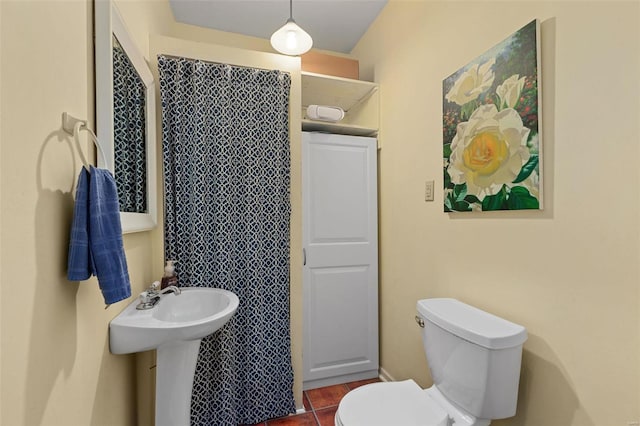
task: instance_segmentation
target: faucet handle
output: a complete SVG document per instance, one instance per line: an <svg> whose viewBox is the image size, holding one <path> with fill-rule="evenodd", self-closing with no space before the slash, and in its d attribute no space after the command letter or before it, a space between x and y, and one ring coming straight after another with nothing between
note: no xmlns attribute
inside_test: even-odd
<svg viewBox="0 0 640 426"><path fill-rule="evenodd" d="M155 292L159 292L161 287L161 285L160 281L155 281L151 284L150 289L151 291Z"/></svg>
<svg viewBox="0 0 640 426"><path fill-rule="evenodd" d="M145 310L153 308L157 304L159 300L159 294L154 292L150 290L147 290L142 292L139 296L139 302L135 309L140 310Z"/></svg>
<svg viewBox="0 0 640 426"><path fill-rule="evenodd" d="M139 296L140 303L144 304L145 303L149 303L151 300L151 298L148 292L147 291L143 291Z"/></svg>

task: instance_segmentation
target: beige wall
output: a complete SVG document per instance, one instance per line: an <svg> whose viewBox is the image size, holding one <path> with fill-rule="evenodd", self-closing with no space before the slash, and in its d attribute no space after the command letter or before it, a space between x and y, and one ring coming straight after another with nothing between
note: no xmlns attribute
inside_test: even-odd
<svg viewBox="0 0 640 426"><path fill-rule="evenodd" d="M3 244L2 233L2 197L2 175L0 172L0 255L1 257ZM1 289L2 277L2 263L0 259L0 346L4 342L2 338L2 293ZM2 373L2 351L0 348L0 423L3 417L2 402L1 398L3 386ZM2 32L0 29L0 100L2 99L2 57L1 51L2 49ZM2 103L0 102L0 147L2 146L3 136L2 127L3 129L2 120ZM0 7L0 25L2 22L2 7ZM2 163L2 149L0 149L0 166Z"/></svg>
<svg viewBox="0 0 640 426"><path fill-rule="evenodd" d="M1 425L136 425L135 362L134 356L113 356L108 351L108 323L127 303L122 302L106 310L95 278L79 283L66 281L68 234L72 215L74 186L81 164L70 137L61 130L61 115L63 111L95 123L92 30L93 3L89 1L17 1L1 0L0 5L0 68L1 166L0 171L1 215L1 378ZM162 272L152 267L154 252L151 232L126 235L124 241L134 295ZM127 3L123 14L138 43L145 44L147 32L171 16L166 2ZM134 13L137 21L126 19ZM89 145L83 136L84 150Z"/></svg>
<svg viewBox="0 0 640 426"><path fill-rule="evenodd" d="M106 310L95 279L80 283L68 282L65 277L69 229L73 206L74 186L81 164L70 137L61 130L61 115L64 111L95 124L93 60L93 1L22 1L0 0L0 141L0 188L1 200L0 233L1 372L0 425L59 425L63 426L151 424L153 392L152 374L148 371L154 360L151 352L137 357L110 355L108 348L108 323L127 303L122 302ZM269 41L175 23L167 0L138 1L115 0L133 38L145 56L149 59L149 34L159 34L260 51L271 51ZM125 235L124 241L134 295L160 276L163 262L162 227L150 232ZM292 311L294 367L299 371L301 362L299 310ZM300 271L294 269L292 280L297 283L292 294L292 304L300 307ZM296 380L296 393L301 407L301 382ZM293 226L299 227L299 211L294 208ZM299 207L299 189L291 200ZM299 235L291 244L299 247ZM137 381L141 391L136 395ZM89 145L83 137L84 149ZM299 164L293 172L299 174Z"/></svg>
<svg viewBox="0 0 640 426"><path fill-rule="evenodd" d="M381 366L395 379L414 378L423 386L431 385L419 332L413 320L416 300L428 297L455 297L526 326L530 335L525 347L517 417L496 424L543 426L612 426L640 420L639 237L639 139L640 11L638 2L437 2L392 0L352 53L361 60L361 75L381 83L380 220L380 284ZM424 202L424 180L436 179L436 188L442 188L442 79L536 17L542 21L543 129L545 210L541 212L514 212L443 214L442 190L436 191L436 202Z"/></svg>

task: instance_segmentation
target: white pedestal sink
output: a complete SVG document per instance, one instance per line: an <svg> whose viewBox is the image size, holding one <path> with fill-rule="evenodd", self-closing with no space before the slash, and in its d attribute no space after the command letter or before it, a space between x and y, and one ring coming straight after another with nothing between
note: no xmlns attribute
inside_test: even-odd
<svg viewBox="0 0 640 426"><path fill-rule="evenodd" d="M110 322L110 351L114 354L125 354L157 349L156 376L156 399L155 422L156 426L188 426L190 422L190 403L196 363L201 339L217 330L225 324L237 310L239 301L236 295L226 290L211 288L193 288L182 288L181 294L177 295L170 293L164 294L156 306L146 310L136 310L137 300L132 303Z"/></svg>

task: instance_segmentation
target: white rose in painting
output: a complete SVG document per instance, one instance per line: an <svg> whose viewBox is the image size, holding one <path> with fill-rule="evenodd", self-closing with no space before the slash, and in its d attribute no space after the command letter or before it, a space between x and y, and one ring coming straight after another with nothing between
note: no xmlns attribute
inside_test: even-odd
<svg viewBox="0 0 640 426"><path fill-rule="evenodd" d="M519 74L515 74L508 78L500 85L496 88L496 92L500 99L500 106L501 108L505 103L508 108L514 108L518 101L523 88L525 83L525 77L519 78Z"/></svg>
<svg viewBox="0 0 640 426"><path fill-rule="evenodd" d="M525 128L519 115L516 111L510 108L498 112L495 105L483 105L474 111L468 121L458 124L456 134L451 143L451 153L447 170L454 184L467 184L467 193L474 195L481 200L486 196L495 194L501 189L503 184L510 184L518 175L522 167L529 159L530 155L526 145L529 129Z"/></svg>
<svg viewBox="0 0 640 426"><path fill-rule="evenodd" d="M491 68L495 63L495 57L481 65L476 64L462 74L454 84L445 97L450 102L454 102L461 106L477 98L483 92L490 88L494 81L495 75Z"/></svg>

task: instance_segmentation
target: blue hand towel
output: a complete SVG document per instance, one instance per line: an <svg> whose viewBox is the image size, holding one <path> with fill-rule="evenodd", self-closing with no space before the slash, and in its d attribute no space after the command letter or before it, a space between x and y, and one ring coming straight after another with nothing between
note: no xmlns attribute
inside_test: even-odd
<svg viewBox="0 0 640 426"><path fill-rule="evenodd" d="M89 243L88 227L89 207L89 173L83 166L79 176L77 186L73 220L71 230L68 260L68 265L67 278L72 281L76 281L87 280L93 275L95 268L91 254Z"/></svg>
<svg viewBox="0 0 640 426"><path fill-rule="evenodd" d="M111 304L132 296L130 282L122 238L117 191L115 181L111 173L107 170L90 167L90 173L83 168L79 177L69 251L68 280L86 280L92 275L96 275L106 304Z"/></svg>

